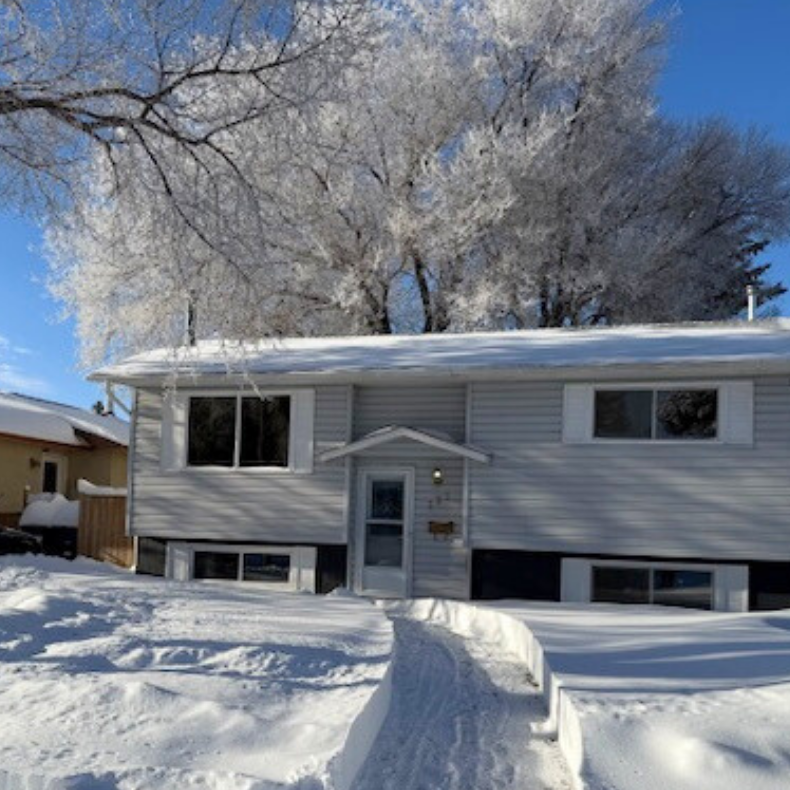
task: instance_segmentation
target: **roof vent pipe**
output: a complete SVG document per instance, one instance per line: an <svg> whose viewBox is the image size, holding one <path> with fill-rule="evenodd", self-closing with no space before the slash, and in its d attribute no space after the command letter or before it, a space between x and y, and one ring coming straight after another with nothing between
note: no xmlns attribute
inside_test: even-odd
<svg viewBox="0 0 790 790"><path fill-rule="evenodd" d="M197 321L196 300L193 294L190 292L187 303L185 334L186 345L191 347L195 346L197 341L196 326Z"/></svg>
<svg viewBox="0 0 790 790"><path fill-rule="evenodd" d="M752 323L755 319L756 301L756 289L754 284L748 284L746 288L747 298L747 320Z"/></svg>

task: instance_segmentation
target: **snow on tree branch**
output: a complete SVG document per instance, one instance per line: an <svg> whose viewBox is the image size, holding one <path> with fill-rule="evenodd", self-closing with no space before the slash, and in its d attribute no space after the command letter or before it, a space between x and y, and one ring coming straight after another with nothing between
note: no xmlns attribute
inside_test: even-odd
<svg viewBox="0 0 790 790"><path fill-rule="evenodd" d="M401 0L387 5L373 4L351 26L360 45L327 58L299 58L266 80L228 84L219 74L184 92L187 106L220 128L205 137L212 157L196 156L193 147L137 124L113 152L112 167L98 157L82 176L72 212L53 226L49 239L55 292L78 318L86 364L129 350L181 342L187 303L192 306L199 337L248 338L255 335L458 331L464 329L727 318L741 310L746 282L756 282L766 302L783 290L769 279L767 265L754 259L768 243L790 233L790 155L757 131L742 133L718 119L693 125L668 121L658 110L654 86L664 58L665 19L657 18L641 0L468 0ZM238 46L221 57L226 71L263 56Z"/></svg>

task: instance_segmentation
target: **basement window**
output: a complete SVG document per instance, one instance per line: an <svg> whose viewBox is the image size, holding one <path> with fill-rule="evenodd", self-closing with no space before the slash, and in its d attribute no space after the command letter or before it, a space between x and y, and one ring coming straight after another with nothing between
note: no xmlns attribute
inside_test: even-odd
<svg viewBox="0 0 790 790"><path fill-rule="evenodd" d="M222 582L244 583L255 587L286 591L291 590L314 591L317 554L316 547L276 545L197 543L170 541L167 546L166 577L183 581Z"/></svg>
<svg viewBox="0 0 790 790"><path fill-rule="evenodd" d="M288 584L292 557L288 554L244 553L242 581L279 583Z"/></svg>
<svg viewBox="0 0 790 790"><path fill-rule="evenodd" d="M237 580L239 573L239 554L222 552L195 551L194 555L193 578L200 580L207 579L230 580Z"/></svg>
<svg viewBox="0 0 790 790"><path fill-rule="evenodd" d="M709 610L713 608L713 571L690 568L679 568L615 565L593 565L592 572L592 588L591 601L596 602L631 604L650 604Z"/></svg>

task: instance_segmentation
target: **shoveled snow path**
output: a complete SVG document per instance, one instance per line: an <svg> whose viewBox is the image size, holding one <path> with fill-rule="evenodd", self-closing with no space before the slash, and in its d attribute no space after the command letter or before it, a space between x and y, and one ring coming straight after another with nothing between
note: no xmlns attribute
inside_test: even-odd
<svg viewBox="0 0 790 790"><path fill-rule="evenodd" d="M430 626L394 614L396 641L391 709L371 753L356 782L353 790L565 790L572 785L557 744L531 734L530 725L546 717L545 707L523 664L498 650L496 646L463 639L438 626Z"/></svg>

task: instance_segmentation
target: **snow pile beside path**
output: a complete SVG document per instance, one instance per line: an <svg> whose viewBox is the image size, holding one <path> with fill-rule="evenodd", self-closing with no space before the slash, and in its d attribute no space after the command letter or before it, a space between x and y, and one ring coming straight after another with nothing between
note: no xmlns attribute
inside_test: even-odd
<svg viewBox="0 0 790 790"><path fill-rule="evenodd" d="M20 518L20 526L55 527L77 527L79 520L79 502L66 499L63 495L57 493L36 495L25 508Z"/></svg>
<svg viewBox="0 0 790 790"><path fill-rule="evenodd" d="M470 604L440 601L417 601L407 607L411 617L438 622L463 635L494 641L521 658L540 686L549 707L548 728L554 728L579 787L604 790L788 790L790 780L790 613L724 614L655 607L625 607L524 603Z"/></svg>
<svg viewBox="0 0 790 790"><path fill-rule="evenodd" d="M392 626L380 610L357 598L277 594L223 586L175 583L134 576L80 560L73 563L47 558L0 560L0 780L2 790L25 787L37 790L182 790L187 787L209 790L347 789L383 719L388 701L380 683L387 675L392 642ZM362 714L363 733L354 723Z"/></svg>

